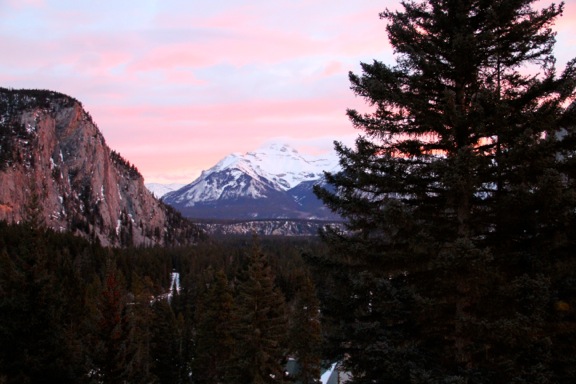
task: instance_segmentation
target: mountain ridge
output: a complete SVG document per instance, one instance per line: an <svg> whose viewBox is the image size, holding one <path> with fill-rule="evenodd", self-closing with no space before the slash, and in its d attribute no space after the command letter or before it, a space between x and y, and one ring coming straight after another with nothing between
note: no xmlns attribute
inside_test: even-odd
<svg viewBox="0 0 576 384"><path fill-rule="evenodd" d="M137 168L108 147L102 134L90 115L77 99L57 92L45 90L17 90L0 88L0 186L0 220L17 223L27 220L32 202L42 224L57 231L68 231L99 242L107 246L142 246L186 244L195 242L200 233L198 229L172 208L159 201L144 187L144 181Z"/></svg>
<svg viewBox="0 0 576 384"><path fill-rule="evenodd" d="M225 157L212 167L202 172L198 178L181 188L164 195L161 200L172 206L185 216L194 219L231 219L236 220L273 219L322 220L333 221L339 218L328 210L313 193L312 188L314 184L323 182L324 171L333 171L338 168L336 155L313 156L301 154L286 144L272 143L253 151L244 154L234 153Z"/></svg>

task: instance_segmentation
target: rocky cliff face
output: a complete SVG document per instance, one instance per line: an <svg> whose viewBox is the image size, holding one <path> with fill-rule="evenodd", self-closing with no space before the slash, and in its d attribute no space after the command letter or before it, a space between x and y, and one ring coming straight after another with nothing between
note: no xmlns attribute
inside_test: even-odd
<svg viewBox="0 0 576 384"><path fill-rule="evenodd" d="M98 240L104 245L166 245L191 243L197 238L198 230L172 209L160 202L145 188L142 177L136 168L107 146L103 137L90 115L84 110L80 102L68 96L48 91L19 91L0 88L0 220L18 222L29 219L33 213L47 226L56 230L69 231Z"/></svg>

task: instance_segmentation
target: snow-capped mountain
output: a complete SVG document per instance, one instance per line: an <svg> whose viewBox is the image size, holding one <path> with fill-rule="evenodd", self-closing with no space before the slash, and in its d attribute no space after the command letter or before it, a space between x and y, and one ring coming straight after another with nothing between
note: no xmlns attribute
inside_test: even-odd
<svg viewBox="0 0 576 384"><path fill-rule="evenodd" d="M254 178L262 177L272 183L275 189L282 190L289 190L304 181L317 180L323 177L323 172L336 170L339 161L335 154L316 156L302 154L285 144L271 143L255 151L244 154L235 153L226 157L213 167L203 173L210 174L229 169L235 169Z"/></svg>
<svg viewBox="0 0 576 384"><path fill-rule="evenodd" d="M166 194L173 191L177 190L183 187L186 184L178 183L167 184L155 183L146 183L145 185L148 190L157 198L161 198L162 197Z"/></svg>
<svg viewBox="0 0 576 384"><path fill-rule="evenodd" d="M338 170L338 159L335 154L319 156L305 155L284 144L271 144L257 150L243 154L235 153L227 156L210 169L203 171L199 178L184 187L164 195L163 201L179 210L186 216L193 218L216 219L259 219L282 218L315 219L332 219L336 217L312 194L312 186L322 181L324 172Z"/></svg>

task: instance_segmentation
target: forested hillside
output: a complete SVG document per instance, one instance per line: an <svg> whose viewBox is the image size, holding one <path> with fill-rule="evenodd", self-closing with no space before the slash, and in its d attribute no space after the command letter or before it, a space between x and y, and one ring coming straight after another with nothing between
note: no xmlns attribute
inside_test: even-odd
<svg viewBox="0 0 576 384"><path fill-rule="evenodd" d="M0 382L5 383L191 383L228 383L277 382L284 376L284 365L289 355L307 363L300 372L307 377L318 378L320 373L321 335L319 305L313 280L300 254L320 251L324 246L312 240L278 239L273 241L242 237L179 248L116 249L104 248L77 237L22 225L10 225L0 222ZM171 273L179 273L180 290L171 287Z"/></svg>

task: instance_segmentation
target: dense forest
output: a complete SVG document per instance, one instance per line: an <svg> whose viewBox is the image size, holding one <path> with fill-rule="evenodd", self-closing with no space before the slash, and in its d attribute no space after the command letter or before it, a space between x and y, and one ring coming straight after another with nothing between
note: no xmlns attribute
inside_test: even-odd
<svg viewBox="0 0 576 384"><path fill-rule="evenodd" d="M287 379L310 383L320 375L321 341L319 302L310 269L302 259L303 254L322 252L325 247L317 240L281 238L272 240L242 237L205 241L192 247L120 249L105 248L77 237L27 225L10 225L0 222L0 383L139 383L267 383ZM287 358L296 358L302 363L300 371L291 377L284 377ZM179 274L179 289L171 285L173 273Z"/></svg>

